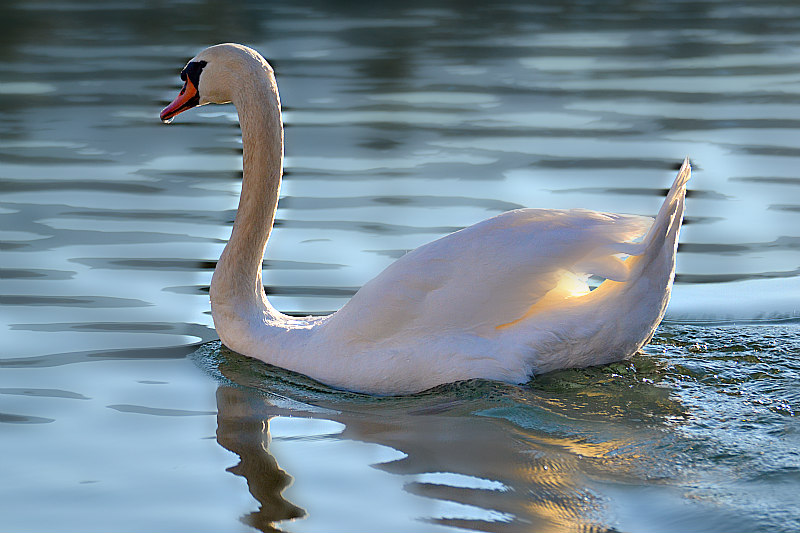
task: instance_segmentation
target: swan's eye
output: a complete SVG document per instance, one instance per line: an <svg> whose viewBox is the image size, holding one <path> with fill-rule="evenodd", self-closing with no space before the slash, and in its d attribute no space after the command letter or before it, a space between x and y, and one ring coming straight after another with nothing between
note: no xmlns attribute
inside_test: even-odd
<svg viewBox="0 0 800 533"><path fill-rule="evenodd" d="M199 79L203 69L207 65L207 61L195 61L188 63L182 71L180 75L181 80L185 82L188 81L192 83L194 87L199 87Z"/></svg>

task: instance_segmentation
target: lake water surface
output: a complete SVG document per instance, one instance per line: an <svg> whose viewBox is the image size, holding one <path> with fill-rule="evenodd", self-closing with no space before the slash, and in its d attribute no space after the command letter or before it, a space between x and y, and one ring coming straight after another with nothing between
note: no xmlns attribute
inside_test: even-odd
<svg viewBox="0 0 800 533"><path fill-rule="evenodd" d="M792 532L800 529L800 23L800 3L784 1L602 2L406 2L393 8L375 2L11 1L0 6L0 529L7 532L242 531L436 532L453 531ZM451 385L406 398L380 398L343 393L230 352L218 344L209 311L208 283L233 221L241 174L241 140L233 107L206 107L183 114L170 126L160 124L157 113L179 90L178 71L202 47L229 40L258 48L275 66L285 111L287 168L275 231L266 254L264 280L273 305L288 314L330 313L397 257L424 242L506 210L521 207L576 207L654 215L684 156L694 163L672 304L653 342L628 363L538 376L522 387L479 381Z"/></svg>

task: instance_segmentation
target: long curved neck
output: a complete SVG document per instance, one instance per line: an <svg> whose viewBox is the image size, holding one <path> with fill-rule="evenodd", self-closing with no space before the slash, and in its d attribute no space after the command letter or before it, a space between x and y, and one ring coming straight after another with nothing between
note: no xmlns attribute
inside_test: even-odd
<svg viewBox="0 0 800 533"><path fill-rule="evenodd" d="M218 314L232 313L240 317L258 310L271 314L277 313L268 302L264 294L261 271L264 252L274 221L279 195L283 155L283 132L278 92L272 71L263 70L242 84L232 100L238 111L243 143L243 179L239 204L230 239L219 260L212 279L210 295L215 322Z"/></svg>

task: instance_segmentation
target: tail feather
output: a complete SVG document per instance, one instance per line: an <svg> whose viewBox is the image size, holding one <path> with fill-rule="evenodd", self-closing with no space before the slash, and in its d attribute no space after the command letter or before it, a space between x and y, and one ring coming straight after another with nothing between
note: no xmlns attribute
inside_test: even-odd
<svg viewBox="0 0 800 533"><path fill-rule="evenodd" d="M629 281L642 270L643 264L649 263L648 258L653 259L660 255L658 250L668 242L675 246L677 233L681 225L683 215L686 184L692 174L688 156L684 161L678 174L669 191L667 196L650 228L645 232L642 242L617 242L596 248L593 253L574 266L574 271L590 273L597 276L619 282ZM621 254L635 259L627 261L620 259Z"/></svg>
<svg viewBox="0 0 800 533"><path fill-rule="evenodd" d="M675 260L679 232L683 219L686 189L686 185L691 175L691 166L688 158L686 158L652 226L641 243L643 250L630 260L626 262L630 269L630 281L644 276L657 284L665 284L668 292L674 276Z"/></svg>
<svg viewBox="0 0 800 533"><path fill-rule="evenodd" d="M661 207L653 225L647 234L644 240L645 248L649 249L654 243L666 238L670 230L675 231L680 227L682 221L685 195L686 191L686 185L691 176L691 166L688 156L684 161L676 178L668 193L667 197Z"/></svg>

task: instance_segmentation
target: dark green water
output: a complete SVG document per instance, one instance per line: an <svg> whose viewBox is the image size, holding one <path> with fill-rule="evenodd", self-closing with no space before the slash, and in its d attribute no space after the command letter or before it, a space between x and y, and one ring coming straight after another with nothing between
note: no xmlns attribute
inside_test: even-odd
<svg viewBox="0 0 800 533"><path fill-rule="evenodd" d="M509 2L500 4L303 2L9 2L0 6L0 527L4 531L456 531L793 532L800 529L800 253L800 7L791 2ZM629 363L538 376L522 387L486 382L458 383L408 398L375 398L339 392L219 348L209 313L207 286L233 220L241 169L241 143L233 107L202 107L164 127L156 116L179 88L177 74L185 61L207 45L234 40L258 48L275 66L286 112L287 172L264 277L271 300L282 312L329 313L401 253L448 232L515 207L578 207L653 215L683 156L691 155L694 167L678 261L678 278L666 320L650 345Z"/></svg>

